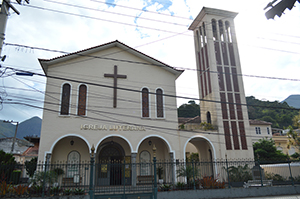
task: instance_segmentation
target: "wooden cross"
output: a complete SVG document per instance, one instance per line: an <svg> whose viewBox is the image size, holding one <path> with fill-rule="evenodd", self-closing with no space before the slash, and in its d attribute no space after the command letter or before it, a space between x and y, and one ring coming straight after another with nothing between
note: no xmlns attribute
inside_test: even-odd
<svg viewBox="0 0 300 199"><path fill-rule="evenodd" d="M118 75L117 72L117 65L115 65L114 68L114 74L104 74L104 77L109 77L114 78L114 82L113 89L114 87L113 96L113 107L116 108L117 106L117 78L122 78L124 79L128 77L125 75Z"/></svg>

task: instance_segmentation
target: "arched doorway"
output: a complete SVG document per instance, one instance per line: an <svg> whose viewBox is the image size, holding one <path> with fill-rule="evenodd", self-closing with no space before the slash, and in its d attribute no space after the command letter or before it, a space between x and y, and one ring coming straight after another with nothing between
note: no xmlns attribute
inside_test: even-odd
<svg viewBox="0 0 300 199"><path fill-rule="evenodd" d="M166 164L167 161L173 162L173 153L167 140L160 136L156 135L151 135L146 137L139 143L138 147L137 160L138 166L136 174L138 179L144 179L145 176L152 176L157 175L157 179L161 182L174 182L175 176L175 166L171 164ZM153 149L155 145L156 151L156 158L157 162L156 165L159 172L154 173L152 161L153 161L154 153Z"/></svg>
<svg viewBox="0 0 300 199"><path fill-rule="evenodd" d="M122 164L124 160L125 154L123 147L119 144L115 142L111 141L112 142L107 142L102 145L98 156L99 163L98 176L98 184L101 185L122 185L123 180L122 176L123 172Z"/></svg>
<svg viewBox="0 0 300 199"><path fill-rule="evenodd" d="M199 173L196 175L203 176L214 176L217 168L215 168L214 161L214 151L213 147L208 139L204 137L198 137L196 136L192 138L186 143L185 154L186 163L187 162L194 162L192 163L198 167L198 169Z"/></svg>

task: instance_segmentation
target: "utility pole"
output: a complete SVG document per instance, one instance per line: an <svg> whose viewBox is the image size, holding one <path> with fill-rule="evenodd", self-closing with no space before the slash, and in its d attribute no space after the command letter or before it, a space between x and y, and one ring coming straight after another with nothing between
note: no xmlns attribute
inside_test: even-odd
<svg viewBox="0 0 300 199"><path fill-rule="evenodd" d="M3 43L5 38L5 31L8 17L9 13L9 8L10 8L16 13L19 15L20 15L20 13L10 2L10 0L2 0L0 15L0 57L1 61L4 61L6 56L3 56L1 55L3 47ZM22 2L22 0L15 0L19 3L17 4L21 4ZM28 4L29 4L29 0L23 0Z"/></svg>
<svg viewBox="0 0 300 199"><path fill-rule="evenodd" d="M5 120L2 122L7 123L12 123L10 124L16 123L15 133L13 139L13 141L11 149L11 154L13 154L15 144L16 140L17 133L19 122L14 122L12 119L11 121L7 120L8 121Z"/></svg>

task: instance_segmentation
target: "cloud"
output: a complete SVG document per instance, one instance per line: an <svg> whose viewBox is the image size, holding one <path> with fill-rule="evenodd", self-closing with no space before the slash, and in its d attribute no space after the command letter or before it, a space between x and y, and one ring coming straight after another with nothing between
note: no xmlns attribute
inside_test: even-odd
<svg viewBox="0 0 300 199"><path fill-rule="evenodd" d="M109 7L113 7L114 9L115 5L115 2L117 1L113 0L107 0L105 1L108 7L109 9Z"/></svg>
<svg viewBox="0 0 300 199"><path fill-rule="evenodd" d="M58 50L73 52L112 41L118 40L150 56L174 67L191 69L184 72L177 80L177 95L194 98L198 97L198 86L196 68L193 34L187 28L198 14L203 6L239 12L235 20L235 25L242 68L244 74L274 77L299 78L299 48L300 22L300 7L298 2L291 11L287 10L285 15L274 20L267 20L264 15L263 4L258 0L254 0L248 4L239 0L205 0L201 1L189 0L180 1L160 0L137 0L133 2L126 0L108 0L103 3L95 1L65 0L60 2L91 8L86 9L37 0L31 0L30 5L54 10L50 11L25 6L15 5L22 15L11 14L7 24L5 42ZM282 100L290 94L299 94L299 81L293 81L244 77L244 83L246 95L252 95L260 99L265 98L269 100ZM44 91L46 78L40 77L15 77L19 80L12 77L1 78L0 89L5 89L9 97L16 96L14 100L32 97L31 105L43 105L38 101L43 101L43 95L32 88ZM2 54L7 55L7 60L0 65L43 73L37 58L51 58L61 55L60 53L22 48L5 45ZM3 108L0 112L0 119L6 119L23 121L31 116L41 116L43 111L25 106L9 105L4 103ZM177 99L178 106L189 100ZM70 12L74 15L59 13L54 11ZM10 89L8 87L20 88L20 90ZM32 87L17 81L21 80ZM66 75L76 75L71 73Z"/></svg>

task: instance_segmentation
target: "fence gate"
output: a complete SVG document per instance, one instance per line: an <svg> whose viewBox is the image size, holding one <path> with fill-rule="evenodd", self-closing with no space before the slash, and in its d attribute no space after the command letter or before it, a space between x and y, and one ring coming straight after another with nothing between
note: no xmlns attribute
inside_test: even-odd
<svg viewBox="0 0 300 199"><path fill-rule="evenodd" d="M152 163L144 164L135 163L133 164L126 160L122 161L103 161L94 165L93 174L94 177L93 182L93 191L94 199L154 199L154 178L148 178L152 180L143 180L139 181L139 179L145 179L140 177L141 173L143 176L143 171L146 166L148 170L152 171L150 176L153 176L154 169Z"/></svg>

